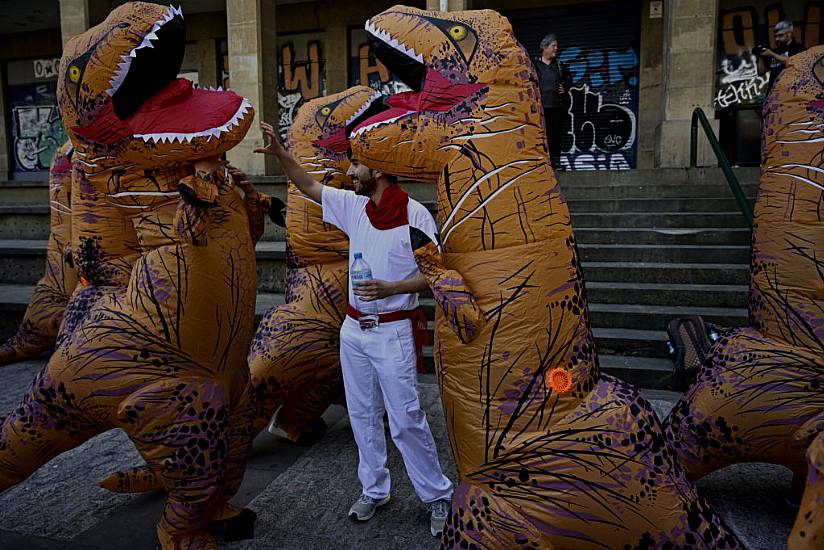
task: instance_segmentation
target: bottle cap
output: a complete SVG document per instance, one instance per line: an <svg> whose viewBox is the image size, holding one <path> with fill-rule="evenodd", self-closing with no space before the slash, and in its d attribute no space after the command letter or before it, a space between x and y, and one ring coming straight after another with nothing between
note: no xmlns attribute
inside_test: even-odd
<svg viewBox="0 0 824 550"><path fill-rule="evenodd" d="M362 259L362 253L360 252L355 252L354 255L354 259Z"/></svg>

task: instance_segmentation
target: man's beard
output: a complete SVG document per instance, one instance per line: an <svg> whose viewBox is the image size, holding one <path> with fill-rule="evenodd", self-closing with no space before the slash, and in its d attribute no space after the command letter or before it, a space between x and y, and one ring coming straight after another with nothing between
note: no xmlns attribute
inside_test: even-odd
<svg viewBox="0 0 824 550"><path fill-rule="evenodd" d="M369 197L374 191L376 187L376 180L370 177L368 180L363 180L358 177L355 181L355 192L357 195Z"/></svg>

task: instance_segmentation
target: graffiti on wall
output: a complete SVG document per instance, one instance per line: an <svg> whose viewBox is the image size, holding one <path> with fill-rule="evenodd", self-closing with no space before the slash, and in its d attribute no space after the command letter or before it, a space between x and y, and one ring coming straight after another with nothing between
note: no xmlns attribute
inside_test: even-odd
<svg viewBox="0 0 824 550"><path fill-rule="evenodd" d="M12 109L13 119L13 134L15 159L17 168L22 171L48 170L53 156L58 147L67 139L57 107L53 105L38 106L16 107Z"/></svg>
<svg viewBox="0 0 824 550"><path fill-rule="evenodd" d="M279 48L278 81L278 103L279 113L278 126L281 136L285 137L299 107L305 102L326 94L321 44L319 39L309 38L305 36L299 37L291 37L290 41L281 44Z"/></svg>
<svg viewBox="0 0 824 550"><path fill-rule="evenodd" d="M368 43L366 33L363 28L349 28L350 53L349 58L349 86L362 85L369 86L385 95L390 95L411 89L398 79L374 56Z"/></svg>
<svg viewBox="0 0 824 550"><path fill-rule="evenodd" d="M787 18L794 19L794 39L806 47L820 44L824 35L824 27L821 20L824 9L824 2L819 0L808 2L801 13L793 14L785 13L783 4L765 0L756 4L724 8L723 2L720 20L715 103L716 110L737 107L756 106L763 101L769 82L769 74L759 75L757 65L758 58L751 53L752 48L759 44L772 48L776 47L773 28L776 23Z"/></svg>
<svg viewBox="0 0 824 550"><path fill-rule="evenodd" d="M563 51L559 59L568 74L572 85L568 93L568 117L562 142L562 154L561 163L567 170L627 170L635 167L637 125L638 83L639 59L635 49L586 50L574 47Z"/></svg>
<svg viewBox="0 0 824 550"><path fill-rule="evenodd" d="M55 93L56 81L46 83L9 86L8 90L12 152L13 161L12 168L14 172L27 172L48 170L55 150L67 139L58 110Z"/></svg>

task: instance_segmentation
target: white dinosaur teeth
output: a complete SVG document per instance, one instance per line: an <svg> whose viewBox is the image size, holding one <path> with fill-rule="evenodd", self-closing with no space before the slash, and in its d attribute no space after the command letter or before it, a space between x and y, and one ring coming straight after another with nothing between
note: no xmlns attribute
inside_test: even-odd
<svg viewBox="0 0 824 550"><path fill-rule="evenodd" d="M365 26L365 30L400 52L409 57L423 64L423 56L415 51L414 48L408 47L382 29L376 26L371 20L367 20Z"/></svg>
<svg viewBox="0 0 824 550"><path fill-rule="evenodd" d="M379 92L375 92L367 101L364 105L363 105L346 121L346 125L350 124L360 116L378 99L383 95Z"/></svg>
<svg viewBox="0 0 824 550"><path fill-rule="evenodd" d="M143 139L144 142L161 143L172 143L176 141L181 143L193 141L196 138L204 138L208 141L213 137L219 137L222 133L230 131L234 127L239 125L240 121L248 112L251 106L248 100L244 99L236 112L227 122L220 126L198 132L190 133L173 133L173 132L149 134L135 134L135 138Z"/></svg>

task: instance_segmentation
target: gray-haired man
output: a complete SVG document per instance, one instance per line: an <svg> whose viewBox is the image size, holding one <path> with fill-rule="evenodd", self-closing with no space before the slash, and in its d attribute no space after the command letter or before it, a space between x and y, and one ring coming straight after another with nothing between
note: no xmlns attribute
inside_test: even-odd
<svg viewBox="0 0 824 550"><path fill-rule="evenodd" d="M553 168L560 168L560 162L562 128L564 121L564 98L569 88L558 57L559 50L557 37L553 34L547 34L540 43L541 55L535 63L536 70L538 74L547 131L547 138L550 157Z"/></svg>
<svg viewBox="0 0 824 550"><path fill-rule="evenodd" d="M758 61L758 74L762 75L769 71L770 73L768 91L769 92L778 76L786 66L789 57L805 51L804 47L793 39L793 33L794 27L791 21L784 20L777 23L774 27L774 31L776 46L775 51L768 48L758 49L761 51L753 51L759 56Z"/></svg>

